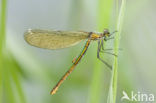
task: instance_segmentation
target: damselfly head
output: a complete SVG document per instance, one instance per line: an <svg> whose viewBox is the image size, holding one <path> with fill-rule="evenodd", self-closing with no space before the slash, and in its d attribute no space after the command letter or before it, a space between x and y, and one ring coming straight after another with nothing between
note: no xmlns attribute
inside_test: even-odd
<svg viewBox="0 0 156 103"><path fill-rule="evenodd" d="M110 36L110 33L108 29L104 29L103 36L108 37Z"/></svg>

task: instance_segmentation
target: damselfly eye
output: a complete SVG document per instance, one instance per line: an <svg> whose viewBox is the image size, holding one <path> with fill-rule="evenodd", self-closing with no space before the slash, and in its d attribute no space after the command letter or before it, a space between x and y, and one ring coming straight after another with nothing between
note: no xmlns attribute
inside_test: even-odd
<svg viewBox="0 0 156 103"><path fill-rule="evenodd" d="M103 35L105 36L109 36L110 34L108 29L104 29L104 31Z"/></svg>

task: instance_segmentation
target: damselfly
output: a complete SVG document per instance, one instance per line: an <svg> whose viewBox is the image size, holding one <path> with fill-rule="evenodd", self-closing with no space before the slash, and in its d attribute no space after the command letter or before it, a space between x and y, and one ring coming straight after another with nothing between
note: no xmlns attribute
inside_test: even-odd
<svg viewBox="0 0 156 103"><path fill-rule="evenodd" d="M111 65L110 65L102 59L100 57L99 53L103 51L104 49L103 45L104 41L106 41L112 38L113 37L111 37L114 32L111 33L107 30L109 29L105 29L103 33L89 32L85 32L79 31L81 32L67 31L58 31L40 30L36 29L32 30L30 29L25 33L24 37L27 42L31 45L41 48L50 49L56 49L65 48L76 45L77 44L83 40L87 39L86 43L82 51L78 57L74 60L73 59L73 63L69 70L68 70L58 82L55 86L50 93L51 95L55 94L59 87L63 82L69 75L74 69L81 59L86 52L89 46L91 41L98 41L97 58L100 60L111 69L112 69ZM116 54L111 54L114 55Z"/></svg>

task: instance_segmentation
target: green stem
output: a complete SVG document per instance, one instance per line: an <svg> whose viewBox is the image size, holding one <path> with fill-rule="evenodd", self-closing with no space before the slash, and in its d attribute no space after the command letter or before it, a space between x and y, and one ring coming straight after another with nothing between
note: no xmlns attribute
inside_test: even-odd
<svg viewBox="0 0 156 103"><path fill-rule="evenodd" d="M111 80L109 93L107 101L107 103L114 103L116 102L117 88L117 79L118 75L117 77L118 72L117 74L118 68L118 59L115 55L114 60L113 68L112 75L112 76ZM118 54L119 43L122 27L123 19L125 8L125 6L126 0L122 0L122 1L118 17L117 22L116 28L118 31L115 35L114 48L114 52L117 56Z"/></svg>
<svg viewBox="0 0 156 103"><path fill-rule="evenodd" d="M4 69L3 65L3 61L2 63L3 59L2 51L5 40L5 36L6 22L6 9L7 1L5 0L1 0L1 7L0 11L1 9L0 14L0 103L4 102L1 100L3 100L2 95L3 86L2 88L3 85L2 84L3 81L2 76L3 78L2 72L3 74L3 67Z"/></svg>
<svg viewBox="0 0 156 103"><path fill-rule="evenodd" d="M5 37L6 25L6 9L7 1L5 0L1 0L1 9L0 14L1 12L0 17L1 15L0 20L0 55L2 52L2 48L4 44Z"/></svg>

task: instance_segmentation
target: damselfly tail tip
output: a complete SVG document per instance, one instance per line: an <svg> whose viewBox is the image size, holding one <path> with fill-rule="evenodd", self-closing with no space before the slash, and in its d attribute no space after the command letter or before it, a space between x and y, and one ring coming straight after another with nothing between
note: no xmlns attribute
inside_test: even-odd
<svg viewBox="0 0 156 103"><path fill-rule="evenodd" d="M50 94L53 95L57 92L55 91L51 91Z"/></svg>
<svg viewBox="0 0 156 103"><path fill-rule="evenodd" d="M50 92L51 95L53 95L57 92L52 92L54 91Z"/></svg>
<svg viewBox="0 0 156 103"><path fill-rule="evenodd" d="M58 88L53 88L50 93L52 95L53 95L57 92Z"/></svg>

